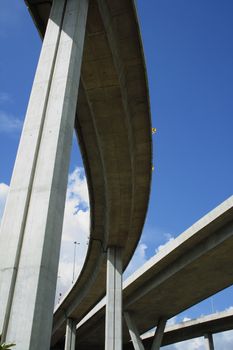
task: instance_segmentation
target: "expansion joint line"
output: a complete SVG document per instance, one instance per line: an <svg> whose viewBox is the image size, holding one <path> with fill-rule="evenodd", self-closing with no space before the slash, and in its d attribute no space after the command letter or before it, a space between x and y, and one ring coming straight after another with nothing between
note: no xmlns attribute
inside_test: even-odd
<svg viewBox="0 0 233 350"><path fill-rule="evenodd" d="M3 326L1 340L3 342L6 340L7 330L9 322L11 309L14 293L20 259L21 251L23 243L27 217L31 196L34 179L36 167L41 141L41 139L44 127L45 119L50 92L55 66L61 35L64 18L67 4L67 0L64 0L63 10L62 12L60 25L56 43L55 45L55 49L50 72L44 107L42 114L41 123L38 135L38 139L33 160L32 170L30 175L28 188L22 222L16 254L10 286ZM52 6L51 13L54 11ZM54 7L56 2L53 2Z"/></svg>

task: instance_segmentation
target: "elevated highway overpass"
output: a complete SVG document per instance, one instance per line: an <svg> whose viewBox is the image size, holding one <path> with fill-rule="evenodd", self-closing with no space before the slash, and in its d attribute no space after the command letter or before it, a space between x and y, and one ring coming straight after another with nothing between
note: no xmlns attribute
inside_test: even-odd
<svg viewBox="0 0 233 350"><path fill-rule="evenodd" d="M233 284L232 258L233 238L233 197L231 197L205 216L174 240L166 245L163 250L159 252L124 282L123 289L123 310L131 315L132 319L136 325L139 334L142 334L156 326L161 318L168 319L221 290ZM104 337L105 300L102 300L78 325L76 349L103 349ZM126 349L130 339L127 325L124 321L123 334L123 342Z"/></svg>
<svg viewBox="0 0 233 350"><path fill-rule="evenodd" d="M105 343L106 350L121 349L121 338L125 344L129 343L128 328L123 324L123 336L121 337L121 275L132 256L140 237L148 205L152 166L150 110L146 74L139 29L134 1L126 0L26 0L27 4L38 29L44 41L16 163L0 236L2 251L8 253L0 257L0 297L2 301L0 313L0 330L3 334L3 339L16 340L18 350L34 350L47 349L52 331L51 347L63 350L65 331L67 325L65 349L74 349L75 327L79 322L77 345L79 349L103 349ZM141 334L159 324L161 319L167 319L218 291L232 284L233 279L231 251L233 247L232 197L177 238L125 282L123 292L124 310L135 324L137 331ZM56 277L65 194L73 126L78 136L88 182L91 211L90 243L85 264L78 280L55 311L52 328L52 307L55 291ZM5 232L11 232L12 238L4 249ZM98 303L107 291L106 306ZM13 212L15 220L12 228Z"/></svg>
<svg viewBox="0 0 233 350"><path fill-rule="evenodd" d="M233 314L232 310L228 310L200 317L199 318L190 320L172 325L167 325L165 329L161 346L164 346L184 341L193 339L199 337L210 337L214 334L230 330L233 330ZM145 336L142 336L144 348L150 350L153 340L154 332L150 332L150 334L145 334ZM125 350L132 350L134 349L132 344L127 344L129 345L124 347Z"/></svg>
<svg viewBox="0 0 233 350"><path fill-rule="evenodd" d="M121 289L121 276L132 256L141 235L149 199L152 165L152 147L149 99L145 65L139 28L134 0L55 0L25 0L43 41L42 49L30 100L1 231L1 247L10 246L8 255L0 258L0 316L0 330L3 334L3 340L15 340L18 349L47 349L51 331L52 309L55 290L65 195L73 128L77 133L86 173L89 192L91 216L90 239L86 260L80 276L55 312L53 320L52 345L64 338L67 323L72 327L84 317L106 293L106 273L109 305L115 309L109 312L107 325L108 339L112 343L112 333L121 329L116 325L121 319ZM12 232L10 244L4 243L7 232ZM121 339L120 333L115 338L119 349ZM72 341L72 334L65 347L70 348ZM10 225L14 213L14 230ZM108 350L116 346L108 343ZM119 286L112 290L111 283Z"/></svg>

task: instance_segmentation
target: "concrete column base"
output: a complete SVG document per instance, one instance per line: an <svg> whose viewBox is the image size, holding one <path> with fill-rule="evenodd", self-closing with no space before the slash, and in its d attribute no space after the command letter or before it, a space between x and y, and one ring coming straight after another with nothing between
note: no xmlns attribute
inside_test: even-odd
<svg viewBox="0 0 233 350"><path fill-rule="evenodd" d="M106 312L105 335L105 350L122 350L122 267L121 248L113 247L109 247L107 253L107 273L106 296Z"/></svg>
<svg viewBox="0 0 233 350"><path fill-rule="evenodd" d="M214 345L213 338L212 334L205 334L204 337L205 346L206 350L214 350Z"/></svg>
<svg viewBox="0 0 233 350"><path fill-rule="evenodd" d="M133 345L135 350L143 350L145 349L141 339L136 325L133 318L133 314L132 316L129 312L124 312L125 321L126 321L130 335Z"/></svg>
<svg viewBox="0 0 233 350"><path fill-rule="evenodd" d="M161 318L158 323L155 333L154 338L152 345L151 350L159 350L161 345L164 332L164 331L166 325L167 319L163 318Z"/></svg>
<svg viewBox="0 0 233 350"><path fill-rule="evenodd" d="M76 334L76 322L72 319L68 318L67 321L66 329L65 342L65 349L63 350L75 350Z"/></svg>

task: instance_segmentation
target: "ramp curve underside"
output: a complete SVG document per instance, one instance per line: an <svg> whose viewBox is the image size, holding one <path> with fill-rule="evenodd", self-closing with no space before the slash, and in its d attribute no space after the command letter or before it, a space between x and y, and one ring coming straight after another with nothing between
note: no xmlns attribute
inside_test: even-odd
<svg viewBox="0 0 233 350"><path fill-rule="evenodd" d="M149 99L145 65L139 28L134 1L128 0L91 0L89 6L80 83L76 114L75 127L82 155L88 182L91 214L90 241L84 266L78 279L55 311L51 346L57 345L64 337L67 316L79 322L105 294L106 274L106 249L110 246L121 247L123 252L123 268L125 269L131 258L141 235L149 199L152 163L152 147ZM53 1L26 0L26 3L42 38L44 36L51 7Z"/></svg>

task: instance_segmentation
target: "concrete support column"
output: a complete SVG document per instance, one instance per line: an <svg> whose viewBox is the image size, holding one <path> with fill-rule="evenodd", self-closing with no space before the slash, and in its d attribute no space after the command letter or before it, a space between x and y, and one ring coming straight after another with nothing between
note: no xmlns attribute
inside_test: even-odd
<svg viewBox="0 0 233 350"><path fill-rule="evenodd" d="M204 337L205 346L206 350L214 350L214 345L213 338L212 334L208 333L209 334L205 334Z"/></svg>
<svg viewBox="0 0 233 350"><path fill-rule="evenodd" d="M3 340L17 343L17 350L49 350L60 244L71 146L78 91L88 4L88 0L55 0L53 4L34 81L11 183L2 223L0 235L0 333L3 333Z"/></svg>
<svg viewBox="0 0 233 350"><path fill-rule="evenodd" d="M122 267L121 248L113 247L109 247L107 253L107 274L106 297L106 311L105 334L105 350L122 350Z"/></svg>
<svg viewBox="0 0 233 350"><path fill-rule="evenodd" d="M163 318L161 318L158 323L155 333L155 334L152 345L151 350L159 350L161 345L164 332L165 327L166 325L167 319Z"/></svg>
<svg viewBox="0 0 233 350"><path fill-rule="evenodd" d="M132 315L128 312L124 312L125 321L126 321L131 339L135 350L143 350L145 349L139 334L137 327L135 323Z"/></svg>
<svg viewBox="0 0 233 350"><path fill-rule="evenodd" d="M67 321L66 329L65 342L65 350L75 350L76 332L76 322L72 319L68 318Z"/></svg>

